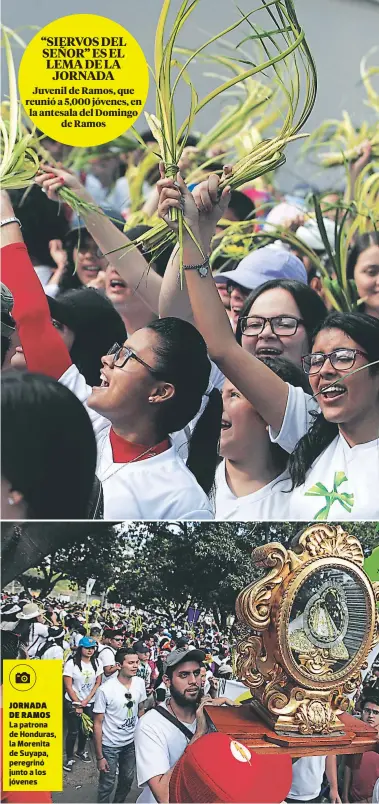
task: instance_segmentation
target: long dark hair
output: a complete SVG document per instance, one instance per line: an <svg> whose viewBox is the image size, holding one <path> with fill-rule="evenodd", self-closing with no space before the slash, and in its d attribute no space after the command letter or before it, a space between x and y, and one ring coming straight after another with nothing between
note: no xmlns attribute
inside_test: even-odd
<svg viewBox="0 0 379 804"><path fill-rule="evenodd" d="M75 652L71 657L73 661L74 665L78 666L81 671L82 667L82 647L78 646ZM96 674L99 666L98 654L98 650L96 647L94 654L90 657L90 662Z"/></svg>
<svg viewBox="0 0 379 804"><path fill-rule="evenodd" d="M299 310L310 344L314 332L326 316L327 312L326 306L318 294L311 288L307 285L295 280L285 279L275 279L266 282L251 292L245 301L243 308L241 310L236 330L236 339L240 345L242 341L242 334L240 322L240 318L249 314L251 307L255 300L265 292L274 289L282 289L291 294Z"/></svg>
<svg viewBox="0 0 379 804"><path fill-rule="evenodd" d="M369 248L375 245L379 246L379 232L375 230L360 235L355 239L352 247L349 252L347 262L347 277L350 279L354 279L354 273L356 264L360 255Z"/></svg>
<svg viewBox="0 0 379 804"><path fill-rule="evenodd" d="M308 432L299 441L289 459L289 470L292 482L292 490L305 482L306 475L312 464L318 457L332 442L339 432L338 425L325 419L322 413L314 413L314 420ZM340 330L361 346L367 354L369 363L379 359L379 320L364 313L349 313L331 312L315 332L314 337L321 331L325 329L336 329ZM369 367L368 371L372 375L379 373L379 365Z"/></svg>
<svg viewBox="0 0 379 804"><path fill-rule="evenodd" d="M172 383L175 388L175 395L161 406L159 425L164 433L172 433L183 429L194 419L201 406L203 396L207 390L211 368L204 339L192 324L174 317L168 317L151 322L146 328L155 331L159 337L159 343L153 348L157 357L156 368L168 382ZM213 389L209 395L209 399L204 411L198 421L190 439L187 465L207 495L213 486L217 460L217 448L221 425L222 405L221 395L217 389Z"/></svg>
<svg viewBox="0 0 379 804"><path fill-rule="evenodd" d="M98 385L100 380L101 359L116 342L123 343L127 338L125 326L119 314L108 299L95 289L81 286L80 290L71 290L55 299L47 296L51 315L58 322L67 326L73 331L75 338L70 353L72 361L83 375L90 386Z"/></svg>
<svg viewBox="0 0 379 804"><path fill-rule="evenodd" d="M11 370L3 373L1 401L2 421L2 475L11 485L12 489L17 490L23 494L27 508L27 519L87 519L88 509L95 477L96 459L96 443L90 419L81 402L65 387L51 378L33 373L22 373Z"/></svg>
<svg viewBox="0 0 379 804"><path fill-rule="evenodd" d="M18 624L15 630L19 636L20 642L27 648L29 642L33 643L34 639L34 627L37 622L37 614L36 617L30 620L18 620Z"/></svg>

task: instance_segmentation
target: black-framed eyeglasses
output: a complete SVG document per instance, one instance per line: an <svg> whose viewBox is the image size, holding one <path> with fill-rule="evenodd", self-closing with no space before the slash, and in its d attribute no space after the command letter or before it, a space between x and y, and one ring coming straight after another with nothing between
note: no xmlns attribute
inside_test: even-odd
<svg viewBox="0 0 379 804"><path fill-rule="evenodd" d="M132 695L129 693L125 693L125 697L127 700L126 705L128 709L132 709L134 704L133 700L132 699Z"/></svg>
<svg viewBox="0 0 379 804"><path fill-rule="evenodd" d="M109 355L113 355L113 366L117 367L122 369L130 359L134 359L150 371L152 374L159 375L160 373L144 361L129 347L125 346L115 343L112 347L107 354Z"/></svg>
<svg viewBox="0 0 379 804"><path fill-rule="evenodd" d="M334 369L342 372L347 371L353 367L355 363L358 354L366 358L368 357L366 353L358 349L342 348L338 348L329 353L316 352L302 357L302 364L304 372L308 375L314 375L319 373L328 358Z"/></svg>
<svg viewBox="0 0 379 804"><path fill-rule="evenodd" d="M299 325L304 323L303 320L292 316L283 315L271 317L255 316L242 316L240 319L241 332L246 336L255 336L260 335L263 331L267 322L269 323L272 333L279 336L293 336L297 331Z"/></svg>

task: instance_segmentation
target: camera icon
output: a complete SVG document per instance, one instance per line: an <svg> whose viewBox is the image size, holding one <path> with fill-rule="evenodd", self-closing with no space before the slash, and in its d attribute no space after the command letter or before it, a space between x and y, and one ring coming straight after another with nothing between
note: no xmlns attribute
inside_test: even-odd
<svg viewBox="0 0 379 804"><path fill-rule="evenodd" d="M15 683L20 684L30 684L31 680L30 674L26 672L20 672L15 674Z"/></svg>

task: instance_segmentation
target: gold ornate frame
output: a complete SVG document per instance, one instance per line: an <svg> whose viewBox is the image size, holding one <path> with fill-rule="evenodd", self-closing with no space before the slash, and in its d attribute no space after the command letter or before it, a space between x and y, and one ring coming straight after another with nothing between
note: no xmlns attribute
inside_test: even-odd
<svg viewBox="0 0 379 804"><path fill-rule="evenodd" d="M315 524L306 528L296 537L288 550L278 543L264 545L253 550L253 564L266 571L265 575L252 583L239 594L236 604L236 611L240 624L237 668L238 676L250 689L253 695L252 707L277 731L284 733L318 735L343 732L343 726L337 716L337 710L347 710L348 703L347 694L353 692L361 680L360 671L372 646L379 640L379 613L376 604L379 599L379 583L373 585L362 570L364 557L360 542L337 525ZM328 664L327 651L315 648L313 655L303 658L303 667L295 662L288 640L288 626L291 609L297 592L306 579L319 570L328 566L342 569L355 579L363 592L366 608L366 627L361 647L345 668L333 672Z"/></svg>

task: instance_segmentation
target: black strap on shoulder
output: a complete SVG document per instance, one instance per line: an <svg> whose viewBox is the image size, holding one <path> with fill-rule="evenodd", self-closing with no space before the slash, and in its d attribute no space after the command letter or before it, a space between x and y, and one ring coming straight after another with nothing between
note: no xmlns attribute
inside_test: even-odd
<svg viewBox="0 0 379 804"><path fill-rule="evenodd" d="M180 730L184 735L189 742L193 738L194 734L181 722L177 719L171 714L163 707L157 705L156 710L160 714Z"/></svg>

